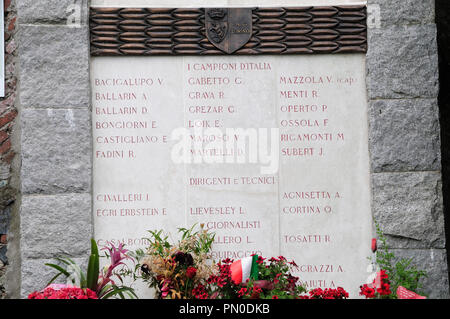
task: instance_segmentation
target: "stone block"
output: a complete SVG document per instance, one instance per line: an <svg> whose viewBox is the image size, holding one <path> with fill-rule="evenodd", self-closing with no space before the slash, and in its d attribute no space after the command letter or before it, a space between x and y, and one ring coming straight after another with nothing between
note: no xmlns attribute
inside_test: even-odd
<svg viewBox="0 0 450 319"><path fill-rule="evenodd" d="M21 298L27 298L29 294L35 291L39 291L45 288L50 280L55 276L57 272L53 269L45 265L47 263L59 264L53 259L40 258L42 259L26 259L22 260L21 277ZM83 257L79 258L73 258L73 260L85 269L87 262L87 257ZM55 281L55 283L71 284L71 282L67 282L67 280L62 276Z"/></svg>
<svg viewBox="0 0 450 319"><path fill-rule="evenodd" d="M17 6L19 21L22 24L50 23L55 24L67 24L68 20L70 21L72 17L79 16L82 22L86 24L87 6L87 0L38 0L40 1L32 0L17 0Z"/></svg>
<svg viewBox="0 0 450 319"><path fill-rule="evenodd" d="M435 20L435 0L404 0L400 1L384 0L368 0L368 6L379 6L381 15L381 27L383 28L395 25L427 24L432 24Z"/></svg>
<svg viewBox="0 0 450 319"><path fill-rule="evenodd" d="M370 102L370 143L372 171L377 172L400 171L417 171L440 170L441 166L439 111L436 99L409 99L405 100L375 100Z"/></svg>
<svg viewBox="0 0 450 319"><path fill-rule="evenodd" d="M389 248L445 248L444 220L442 204L442 189L440 172L406 172L404 173L378 173L372 175L373 191L373 205L374 217L386 236Z"/></svg>
<svg viewBox="0 0 450 319"><path fill-rule="evenodd" d="M422 280L423 288L423 292L429 299L446 299L450 298L449 291L449 287L447 267L447 261L446 250L442 249L418 250L415 249L411 250L408 249L404 250L391 250L398 258L403 258L412 259L412 264L418 269L427 271L427 277Z"/></svg>
<svg viewBox="0 0 450 319"><path fill-rule="evenodd" d="M80 108L88 108L90 99L89 76L89 39L87 27L73 28L62 26L40 26L22 25L19 32L20 51L19 55L20 69L20 90L21 106L26 107L49 107L62 108L67 107Z"/></svg>
<svg viewBox="0 0 450 319"><path fill-rule="evenodd" d="M90 110L62 109L55 110L51 109L39 109L35 110L25 109L21 113L22 133L22 169L21 173L22 183L22 192L26 194L39 193L51 194L58 193L68 193L88 192L91 188L91 131Z"/></svg>
<svg viewBox="0 0 450 319"><path fill-rule="evenodd" d="M368 52L367 56L368 80L369 99L425 98L436 98L438 94L438 61L436 35L436 25L416 25L414 26L394 27L387 29L371 29L368 33Z"/></svg>
<svg viewBox="0 0 450 319"><path fill-rule="evenodd" d="M91 204L91 198L90 194L69 194L65 195L45 196L25 196L22 198L21 215L21 244L22 258L51 258L57 256L69 256L76 257L88 254L90 247L90 238L92 237Z"/></svg>

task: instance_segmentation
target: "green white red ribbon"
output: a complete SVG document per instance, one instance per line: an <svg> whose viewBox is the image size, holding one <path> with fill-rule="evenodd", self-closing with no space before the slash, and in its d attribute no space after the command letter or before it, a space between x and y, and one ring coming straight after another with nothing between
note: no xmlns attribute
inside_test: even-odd
<svg viewBox="0 0 450 319"><path fill-rule="evenodd" d="M259 259L257 255L253 255L252 257L248 257L238 260L231 264L230 268L231 272L231 277L233 282L238 285L239 284L244 283L251 278L257 281L258 277L258 264L255 262Z"/></svg>

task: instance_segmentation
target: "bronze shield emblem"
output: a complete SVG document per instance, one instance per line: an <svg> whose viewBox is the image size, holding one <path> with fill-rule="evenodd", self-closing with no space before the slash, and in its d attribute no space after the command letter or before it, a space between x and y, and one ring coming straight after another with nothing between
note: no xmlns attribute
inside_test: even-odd
<svg viewBox="0 0 450 319"><path fill-rule="evenodd" d="M252 8L206 8L205 13L206 33L209 40L216 47L225 52L230 54L236 51L246 44L250 39L252 35Z"/></svg>

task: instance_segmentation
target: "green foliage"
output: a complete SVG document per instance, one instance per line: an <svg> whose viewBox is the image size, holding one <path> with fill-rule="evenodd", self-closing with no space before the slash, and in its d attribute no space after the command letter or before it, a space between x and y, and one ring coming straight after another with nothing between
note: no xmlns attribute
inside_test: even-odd
<svg viewBox="0 0 450 319"><path fill-rule="evenodd" d="M130 299L138 299L138 297L134 291L134 289L129 287L123 286L120 287L116 285L113 285L109 286L105 286L103 290L106 292L101 294L102 297L99 299L108 299L113 297L118 296L122 299L127 299L127 297Z"/></svg>
<svg viewBox="0 0 450 319"><path fill-rule="evenodd" d="M396 291L399 286L402 286L409 290L413 291L420 294L420 289L422 288L421 279L428 276L425 271L417 269L412 263L412 259L403 258L399 259L391 252L389 251L385 237L378 223L375 222L376 229L379 245L376 255L376 261L380 268L386 271L389 277L392 294L389 298L396 298Z"/></svg>
<svg viewBox="0 0 450 319"><path fill-rule="evenodd" d="M266 263L264 258L258 257L257 265L258 280L250 279L246 284L242 284L234 288L238 291L238 297L245 299L298 299L303 294L307 292L307 290L303 285L299 284L299 278L292 275L292 271L298 267L294 262L288 262L282 255L277 258L270 258Z"/></svg>
<svg viewBox="0 0 450 319"><path fill-rule="evenodd" d="M194 254L210 253L216 234L207 232L203 230L203 225L200 226L201 230L194 232L194 228L198 225L194 224L190 229L182 228L178 228L178 230L182 235L182 241L180 247L183 251L183 248L187 251L190 249ZM193 247L182 247L183 245L183 240L186 240L190 238L194 238L194 237L198 239L194 243Z"/></svg>
<svg viewBox="0 0 450 319"><path fill-rule="evenodd" d="M131 276L135 282L137 280L144 279L145 282L145 280L141 274L140 275L141 271L140 270L142 266L139 262L143 260L146 256L146 252L142 249L138 248L140 249L138 249L134 251L130 251L127 255L135 261L134 265L135 264L134 270L131 270L127 273L123 275L126 276Z"/></svg>
<svg viewBox="0 0 450 319"><path fill-rule="evenodd" d="M271 299L275 296L281 299L295 299L302 294L307 292L307 290L303 285L294 284L288 280L292 280L294 278L291 273L293 266L287 262L283 257L278 260L273 257L268 264L258 264L259 275L259 279L264 280L268 280L274 284L272 290L268 290L265 294L261 294L260 299ZM291 287L288 289L285 287Z"/></svg>
<svg viewBox="0 0 450 319"><path fill-rule="evenodd" d="M212 265L210 257L211 248L216 234L209 233L201 223L199 228L197 228L198 224L194 224L191 228L178 228L179 240L173 244L169 240L169 234L164 233L163 230L149 230L150 238L145 238L148 242L148 246L145 252L141 249L137 250L130 255L136 262L136 267L133 276L135 279L141 279L148 284L149 288L155 288L159 298L182 299L192 297L193 289L200 284L205 284L210 272L212 272Z"/></svg>
<svg viewBox="0 0 450 319"><path fill-rule="evenodd" d="M200 230L194 231L198 224L194 224L191 228L178 228L178 231L181 235L181 239L178 243L178 249L186 253L193 253L198 255L204 253L209 253L215 238L215 234L210 233L203 229L203 225L200 226ZM163 233L163 230L150 230L148 231L152 236L149 238L144 238L150 242L148 251L153 255L157 255L163 257L167 257L173 251L171 251L175 246L168 241L169 236ZM142 255L143 252L139 253Z"/></svg>
<svg viewBox="0 0 450 319"><path fill-rule="evenodd" d="M59 276L63 275L74 285L78 285L82 288L87 288L86 276L76 262L69 258L59 258L59 257L55 259L63 265L61 266L54 264L48 263L44 264L58 271L58 273L51 279L47 285L52 284Z"/></svg>
<svg viewBox="0 0 450 319"><path fill-rule="evenodd" d="M155 231L149 230L148 232L151 234L151 238L144 238L149 241L150 245L149 246L149 250L151 250L153 254L158 255L162 257L166 256L166 254L167 250L171 248L171 244L168 240L169 235L163 236L162 237L163 231L164 230Z"/></svg>
<svg viewBox="0 0 450 319"><path fill-rule="evenodd" d="M99 275L99 254L97 245L94 239L91 239L91 255L90 255L88 267L87 272L87 281L86 286L93 291L97 290L98 279Z"/></svg>

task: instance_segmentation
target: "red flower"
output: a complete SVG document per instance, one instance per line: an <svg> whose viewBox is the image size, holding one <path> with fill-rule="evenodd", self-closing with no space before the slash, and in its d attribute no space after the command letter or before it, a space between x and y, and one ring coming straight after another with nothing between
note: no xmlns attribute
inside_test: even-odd
<svg viewBox="0 0 450 319"><path fill-rule="evenodd" d="M188 267L186 273L186 274L188 278L192 278L195 277L197 270L196 268L192 267Z"/></svg>
<svg viewBox="0 0 450 319"><path fill-rule="evenodd" d="M348 298L349 296L349 295L342 287L338 287L336 290L339 296L343 297L344 298Z"/></svg>
<svg viewBox="0 0 450 319"><path fill-rule="evenodd" d="M273 295L272 298L273 299L279 299L277 295Z"/></svg>
<svg viewBox="0 0 450 319"><path fill-rule="evenodd" d="M310 294L311 298L319 299L321 298L323 294L323 290L321 288L317 288L312 290L308 293Z"/></svg>
<svg viewBox="0 0 450 319"><path fill-rule="evenodd" d="M360 287L360 292L359 294L366 297L366 299L370 299L375 298L375 289L374 289L370 287L366 284L364 284L364 285Z"/></svg>
<svg viewBox="0 0 450 319"><path fill-rule="evenodd" d="M388 279L388 275L385 270L381 270L378 274L378 276L373 282L370 286L366 284L362 286L360 286L360 292L359 294L364 296L367 298L365 299L375 298L381 296L386 296L392 294L391 290L390 289L390 283Z"/></svg>
<svg viewBox="0 0 450 319"><path fill-rule="evenodd" d="M379 273L379 274L381 281L380 285L377 289L377 293L381 295L389 295L392 293L390 289L390 283L388 279L388 276L385 270L381 270Z"/></svg>
<svg viewBox="0 0 450 319"><path fill-rule="evenodd" d="M254 291L255 292L252 292L250 299L259 299L260 295L260 294Z"/></svg>
<svg viewBox="0 0 450 319"><path fill-rule="evenodd" d="M204 286L201 284L198 285L198 286L194 288L192 292L194 299L208 299L209 297L209 296L206 290L205 286Z"/></svg>
<svg viewBox="0 0 450 319"><path fill-rule="evenodd" d="M238 296L241 297L242 297L247 294L248 289L246 288L241 288L238 293Z"/></svg>
<svg viewBox="0 0 450 319"><path fill-rule="evenodd" d="M262 294L262 289L258 287L252 287L251 290L252 288L251 293L249 290L250 299L259 299L261 292Z"/></svg>
<svg viewBox="0 0 450 319"><path fill-rule="evenodd" d="M387 275L385 270L380 270L380 278L384 281L386 281L388 279L388 275Z"/></svg>
<svg viewBox="0 0 450 319"><path fill-rule="evenodd" d="M45 288L43 291L31 293L28 297L28 299L98 299L96 293L89 289L83 289L74 287L72 288L64 288L56 290L52 288Z"/></svg>
<svg viewBox="0 0 450 319"><path fill-rule="evenodd" d="M391 294L390 285L387 283L382 283L380 288L377 289L377 292L381 295L389 295Z"/></svg>
<svg viewBox="0 0 450 319"><path fill-rule="evenodd" d="M328 288L324 290L320 288L313 289L313 290L309 292L310 296L309 300L310 299L345 299L349 297L349 294L341 287L336 288L338 289L334 289Z"/></svg>

